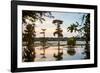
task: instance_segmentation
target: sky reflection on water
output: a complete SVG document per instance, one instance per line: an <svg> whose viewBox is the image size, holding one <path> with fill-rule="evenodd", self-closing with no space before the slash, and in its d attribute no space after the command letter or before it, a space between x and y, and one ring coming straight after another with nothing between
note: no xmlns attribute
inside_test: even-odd
<svg viewBox="0 0 100 73"><path fill-rule="evenodd" d="M45 54L46 58L42 58L42 55L41 55L43 52L44 51L40 49L41 47L40 46L35 48L36 54L35 60L36 62L43 61L55 61L56 60L53 56L53 55L58 53L57 47L53 47L55 46L51 47L50 47L45 50ZM84 58L85 56L86 55L82 54L84 51L84 46L75 46L75 48L74 48L76 53L74 54L76 55L70 55L67 53L68 49L69 48L65 48L64 46L61 46L61 51L63 51L62 59L63 58L62 60L80 60Z"/></svg>

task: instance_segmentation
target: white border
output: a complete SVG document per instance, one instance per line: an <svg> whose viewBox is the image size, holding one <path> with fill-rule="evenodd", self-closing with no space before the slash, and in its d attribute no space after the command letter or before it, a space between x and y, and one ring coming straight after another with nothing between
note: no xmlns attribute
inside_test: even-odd
<svg viewBox="0 0 100 73"><path fill-rule="evenodd" d="M19 5L18 8L18 13L17 11L18 20L17 18L18 22L17 24L18 26L17 30L18 35L18 39L17 43L18 41L17 45L18 47L17 52L18 50L17 55L17 63L18 61L17 65L18 63L18 68L32 67L36 67L51 66L66 65L71 65L86 64L93 64L94 62L94 10L90 9L81 9L69 8L65 8L51 7L46 7L40 6L42 7L38 6L27 6ZM90 50L90 59L88 60L72 60L60 61L56 61L42 62L30 62L28 63L22 62L22 10L32 10L47 11L53 11L68 12L80 12L84 13L82 12L86 13L90 13L90 22L91 20L90 25L90 32L91 30L90 34L90 38L91 36L90 41L90 45L91 43Z"/></svg>

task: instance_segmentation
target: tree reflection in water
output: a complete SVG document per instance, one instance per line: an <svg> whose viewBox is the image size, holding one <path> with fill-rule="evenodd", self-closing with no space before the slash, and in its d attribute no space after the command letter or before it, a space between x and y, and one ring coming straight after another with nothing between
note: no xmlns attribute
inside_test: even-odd
<svg viewBox="0 0 100 73"><path fill-rule="evenodd" d="M83 59L90 59L90 45L86 44L85 43L85 48L83 54L85 54L85 58Z"/></svg>
<svg viewBox="0 0 100 73"><path fill-rule="evenodd" d="M41 42L42 50L43 48L43 53L40 54L43 55L42 58L46 58L45 54L45 50L49 47L46 46L47 40L45 38L45 33L46 29L40 29L43 31L39 33L42 34L43 34L43 39L39 42Z"/></svg>
<svg viewBox="0 0 100 73"><path fill-rule="evenodd" d="M75 55L76 53L75 49L73 48L71 48L67 50L67 53L71 56Z"/></svg>
<svg viewBox="0 0 100 73"><path fill-rule="evenodd" d="M60 52L59 50L57 55L54 53L53 57L57 60L55 61L62 60L63 59L62 55L63 57L63 50Z"/></svg>

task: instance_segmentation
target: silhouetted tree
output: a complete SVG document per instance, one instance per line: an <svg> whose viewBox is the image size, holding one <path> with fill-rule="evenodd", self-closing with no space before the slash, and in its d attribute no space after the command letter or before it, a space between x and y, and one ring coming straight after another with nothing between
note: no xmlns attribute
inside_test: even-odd
<svg viewBox="0 0 100 73"><path fill-rule="evenodd" d="M42 29L42 32L39 33L43 34L43 40L41 42L43 51L43 55L42 53L44 59L45 57L46 59L45 55L46 43L47 42L45 38L45 33L46 29Z"/></svg>
<svg viewBox="0 0 100 73"><path fill-rule="evenodd" d="M73 24L68 27L67 29L71 31L71 34L74 30L76 32L77 30L80 34L81 33L82 36L80 37L83 39L83 37L86 43L85 44L85 52L86 56L85 59L89 59L90 57L90 48L89 44L90 38L90 14L84 14L82 18L82 22L80 26L78 22L76 23L78 24ZM79 28L77 27L82 26ZM83 34L84 35L82 35L82 34Z"/></svg>
<svg viewBox="0 0 100 73"><path fill-rule="evenodd" d="M23 42L27 43L24 45L28 47L24 48L25 51L23 52L25 53L24 57L26 62L33 61L34 61L35 55L34 42L35 33L34 32L34 26L33 26L30 24L29 23L26 27L26 29L25 31L24 29L25 33L23 33Z"/></svg>
<svg viewBox="0 0 100 73"><path fill-rule="evenodd" d="M33 11L23 10L22 13L22 24L23 24L26 26L26 30L24 30L23 35L23 43L26 43L27 48L28 49L24 51L25 56L24 54L25 57L24 57L26 61L33 61L33 59L35 56L35 45L34 47L35 40L34 40L36 36L35 32L36 34L35 29L35 22L37 21L41 21L39 22L44 23L42 22L46 20L42 17L44 16L51 17L49 18L53 17L50 12L44 11Z"/></svg>
<svg viewBox="0 0 100 73"><path fill-rule="evenodd" d="M51 13L52 12L44 11L35 11L23 10L22 12L23 16L22 17L23 23L26 23L26 19L28 19L33 22L37 21L38 19L42 24L44 20L45 21L46 20L42 17L45 16L50 18L54 18Z"/></svg>
<svg viewBox="0 0 100 73"><path fill-rule="evenodd" d="M86 55L85 59L89 59L90 57L90 48L89 44L90 38L90 14L85 14L83 17L83 27L80 29L84 31L83 38L84 38L86 43L85 46L85 51Z"/></svg>
<svg viewBox="0 0 100 73"><path fill-rule="evenodd" d="M79 25L77 21L75 25L74 23L70 25L70 26L66 29L72 33L73 32L74 32L78 31L78 27Z"/></svg>
<svg viewBox="0 0 100 73"><path fill-rule="evenodd" d="M64 22L60 20L53 20L53 22L51 22L57 26L57 27L56 31L53 33L54 37L56 33L58 36L58 55L53 54L55 55L53 56L57 59L55 60L61 60L62 58L63 52L60 52L60 40L59 39L63 37L62 31L63 33L63 31L60 27L60 25Z"/></svg>

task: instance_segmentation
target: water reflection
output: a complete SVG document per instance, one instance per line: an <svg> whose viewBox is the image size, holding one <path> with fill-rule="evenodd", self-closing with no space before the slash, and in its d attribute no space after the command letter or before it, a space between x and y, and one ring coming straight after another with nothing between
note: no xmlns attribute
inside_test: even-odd
<svg viewBox="0 0 100 73"><path fill-rule="evenodd" d="M58 54L55 54L54 52L53 57L57 60L55 61L62 60L63 59L62 55L63 57L63 51L60 52L58 49Z"/></svg>
<svg viewBox="0 0 100 73"><path fill-rule="evenodd" d="M85 46L83 54L85 54L84 60L85 59L90 59L90 45L89 44L85 44Z"/></svg>
<svg viewBox="0 0 100 73"><path fill-rule="evenodd" d="M77 52L72 55L72 52L71 55L68 55L70 54L65 51L70 49L66 48L65 48L62 46L61 45L62 49L60 49L64 51L62 52L61 50L58 54L58 50L57 47L52 46L52 47L47 48L45 52L46 58L43 58L41 59L42 56L39 54L44 52L43 51L37 48L39 48L38 46L36 49L36 56L35 60L36 62L39 61L51 61L64 60L80 60L84 58L85 57L84 54L81 53L84 51L84 48L82 48L79 46L76 47L75 50Z"/></svg>
<svg viewBox="0 0 100 73"><path fill-rule="evenodd" d="M23 47L23 52L24 50L23 55L23 62L37 62L48 61L52 61L67 60L79 60L86 59L86 57L91 53L87 53L87 51L85 51L85 45L75 45L75 47L73 48L69 48L68 45L63 45L61 46L60 44L60 50L58 50L58 45L57 47L54 43L53 45L49 44L51 45L45 47L45 52L44 52L42 44L41 46L37 46L33 47L35 51L35 54L34 51L30 54L27 53L31 53L30 52L27 48L28 47ZM25 54L26 52L27 54L27 55ZM30 60L31 59L33 60Z"/></svg>
<svg viewBox="0 0 100 73"><path fill-rule="evenodd" d="M36 54L33 50L33 48L27 49L28 48L23 48L23 56L22 57L24 62L30 62L35 60L35 54Z"/></svg>
<svg viewBox="0 0 100 73"><path fill-rule="evenodd" d="M71 48L67 50L67 53L72 56L75 55L76 52L74 48Z"/></svg>

